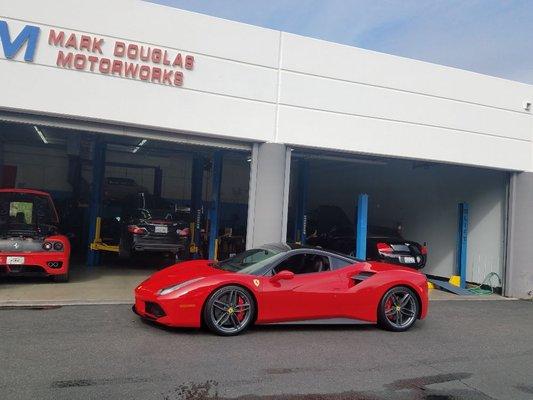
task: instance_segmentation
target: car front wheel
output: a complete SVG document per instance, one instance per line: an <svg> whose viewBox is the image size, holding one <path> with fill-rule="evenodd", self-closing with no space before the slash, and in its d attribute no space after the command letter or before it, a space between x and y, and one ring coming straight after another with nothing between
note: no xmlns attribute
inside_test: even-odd
<svg viewBox="0 0 533 400"><path fill-rule="evenodd" d="M213 332L222 336L229 336L236 335L244 331L251 325L255 311L255 304L251 294L245 289L239 286L225 286L215 291L208 299L204 308L204 321L207 327Z"/></svg>
<svg viewBox="0 0 533 400"><path fill-rule="evenodd" d="M402 286L398 286L387 291L380 302L378 312L378 325L384 329L397 332L406 331L414 325L418 316L420 306L416 295L410 288Z"/></svg>

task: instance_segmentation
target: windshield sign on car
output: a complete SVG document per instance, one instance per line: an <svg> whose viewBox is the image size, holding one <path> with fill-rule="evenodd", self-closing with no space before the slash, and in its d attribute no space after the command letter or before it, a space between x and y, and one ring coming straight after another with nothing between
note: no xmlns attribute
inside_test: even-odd
<svg viewBox="0 0 533 400"><path fill-rule="evenodd" d="M9 213L10 219L14 219L18 223L31 224L32 222L33 207L33 203L29 202L20 202L16 201L10 203L9 208Z"/></svg>

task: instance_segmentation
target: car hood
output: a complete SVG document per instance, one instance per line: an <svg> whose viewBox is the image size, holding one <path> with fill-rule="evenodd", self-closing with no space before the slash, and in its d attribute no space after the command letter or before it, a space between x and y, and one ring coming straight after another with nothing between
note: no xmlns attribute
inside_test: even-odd
<svg viewBox="0 0 533 400"><path fill-rule="evenodd" d="M228 274L229 272L214 268L208 265L213 261L203 260L195 260L176 264L157 272L151 276L138 287L149 291L153 291L193 279L201 278L210 276Z"/></svg>

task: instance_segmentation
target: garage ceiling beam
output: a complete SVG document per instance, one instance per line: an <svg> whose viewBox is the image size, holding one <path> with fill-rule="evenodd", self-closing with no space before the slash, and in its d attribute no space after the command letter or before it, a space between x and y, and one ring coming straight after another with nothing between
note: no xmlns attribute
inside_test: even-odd
<svg viewBox="0 0 533 400"><path fill-rule="evenodd" d="M237 141L221 140L209 137L202 137L176 130L174 131L164 131L117 125L101 122L84 121L59 117L29 114L0 110L0 121L46 126L81 131L148 139L153 140L165 141L190 145L205 146L244 151L251 151L251 145Z"/></svg>
<svg viewBox="0 0 533 400"><path fill-rule="evenodd" d="M383 160L362 158L346 156L324 155L309 153L304 153L294 152L292 157L299 159L319 160L324 161L342 162L359 164L378 165L382 166L387 165L387 161Z"/></svg>

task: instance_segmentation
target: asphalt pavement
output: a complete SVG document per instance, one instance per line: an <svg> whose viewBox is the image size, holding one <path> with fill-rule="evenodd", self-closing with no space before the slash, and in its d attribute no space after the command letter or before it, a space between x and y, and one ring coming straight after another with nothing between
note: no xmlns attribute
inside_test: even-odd
<svg viewBox="0 0 533 400"><path fill-rule="evenodd" d="M0 308L0 399L150 399L191 400L235 398L259 400L281 399L290 400L333 399L533 399L533 302L504 300L500 301L432 301L427 320L418 322L412 330L404 333L384 332L372 326L279 326L257 327L238 337L221 338L204 331L162 328L142 321L125 305L73 306L33 309Z"/></svg>

